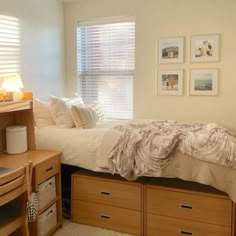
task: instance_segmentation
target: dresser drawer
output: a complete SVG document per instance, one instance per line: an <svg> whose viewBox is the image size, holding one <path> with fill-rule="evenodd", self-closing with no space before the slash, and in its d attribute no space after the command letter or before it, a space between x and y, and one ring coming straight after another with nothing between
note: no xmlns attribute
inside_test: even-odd
<svg viewBox="0 0 236 236"><path fill-rule="evenodd" d="M111 181L106 181L102 179L92 179L80 177L79 175L74 175L73 180L73 189L72 198L75 199L89 201L109 205L130 209L141 210L141 202L142 188L141 184L129 183L122 183L121 181L117 182Z"/></svg>
<svg viewBox="0 0 236 236"><path fill-rule="evenodd" d="M147 232L146 236L186 236L190 235L197 236L231 236L231 228L229 227L210 224L206 224L202 223L179 219L168 217L151 214L147 214Z"/></svg>
<svg viewBox="0 0 236 236"><path fill-rule="evenodd" d="M147 187L147 204L146 206L147 212L179 218L207 223L211 223L216 224L227 226L231 226L232 203L230 199L224 198L220 198L200 195L196 194L181 192L174 191Z"/></svg>
<svg viewBox="0 0 236 236"><path fill-rule="evenodd" d="M134 235L141 235L141 214L139 211L120 208L111 206L88 202L76 200L73 200L72 207L72 221L77 223L86 224L94 226L108 229L122 232L127 233Z"/></svg>
<svg viewBox="0 0 236 236"><path fill-rule="evenodd" d="M57 174L60 170L60 163L58 155L53 157L39 164L35 167L35 177L38 185L39 184L43 182L52 176Z"/></svg>

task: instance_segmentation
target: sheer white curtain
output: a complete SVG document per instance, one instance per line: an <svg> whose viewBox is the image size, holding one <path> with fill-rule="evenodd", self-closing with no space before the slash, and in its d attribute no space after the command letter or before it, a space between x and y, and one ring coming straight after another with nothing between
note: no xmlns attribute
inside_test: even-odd
<svg viewBox="0 0 236 236"><path fill-rule="evenodd" d="M78 23L77 32L77 64L79 88L78 89L84 101L87 103L97 100L102 105L104 112L106 118L119 119L129 119L133 118L133 84L135 60L135 24L133 20L122 19L117 22L111 22L83 21Z"/></svg>

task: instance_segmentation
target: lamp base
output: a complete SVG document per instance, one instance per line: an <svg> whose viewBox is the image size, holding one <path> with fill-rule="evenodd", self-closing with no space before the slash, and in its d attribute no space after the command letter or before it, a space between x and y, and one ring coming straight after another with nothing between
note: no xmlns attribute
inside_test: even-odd
<svg viewBox="0 0 236 236"><path fill-rule="evenodd" d="M17 91L15 92L6 92L3 100L4 102L8 102L19 101L23 99L23 93L21 91Z"/></svg>
<svg viewBox="0 0 236 236"><path fill-rule="evenodd" d="M14 101L14 96L13 92L6 92L4 100L5 102L9 102Z"/></svg>
<svg viewBox="0 0 236 236"><path fill-rule="evenodd" d="M17 91L13 92L13 101L18 101L23 99L23 95L24 96L22 91Z"/></svg>

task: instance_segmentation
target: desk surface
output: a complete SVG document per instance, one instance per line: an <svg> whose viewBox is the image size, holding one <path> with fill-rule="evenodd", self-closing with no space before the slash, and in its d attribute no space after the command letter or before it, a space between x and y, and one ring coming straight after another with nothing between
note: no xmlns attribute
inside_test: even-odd
<svg viewBox="0 0 236 236"><path fill-rule="evenodd" d="M33 166L33 167L37 165L54 156L60 155L60 152L54 151L42 151L44 150L36 151L38 150L34 151L31 150L21 154L9 154L5 153L0 155L0 168L3 168L3 172L5 167L6 168L17 168L23 165L28 162L32 162ZM0 169L0 174L2 174L1 169Z"/></svg>
<svg viewBox="0 0 236 236"><path fill-rule="evenodd" d="M0 167L0 176L5 174L13 170L13 168Z"/></svg>

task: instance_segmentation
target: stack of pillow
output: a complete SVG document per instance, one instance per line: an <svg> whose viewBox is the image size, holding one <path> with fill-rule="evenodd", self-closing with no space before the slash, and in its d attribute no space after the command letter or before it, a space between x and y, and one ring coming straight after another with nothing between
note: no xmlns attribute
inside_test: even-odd
<svg viewBox="0 0 236 236"><path fill-rule="evenodd" d="M61 98L50 95L49 102L44 102L38 99L34 99L34 103L33 105L35 124L38 127L43 127L49 125L55 125L62 128L70 128L74 127L79 128L91 128L95 127L97 123L101 123L104 119L104 115L101 107L99 103L95 102L90 104L84 104L82 98L78 96L74 97L66 98Z"/></svg>

